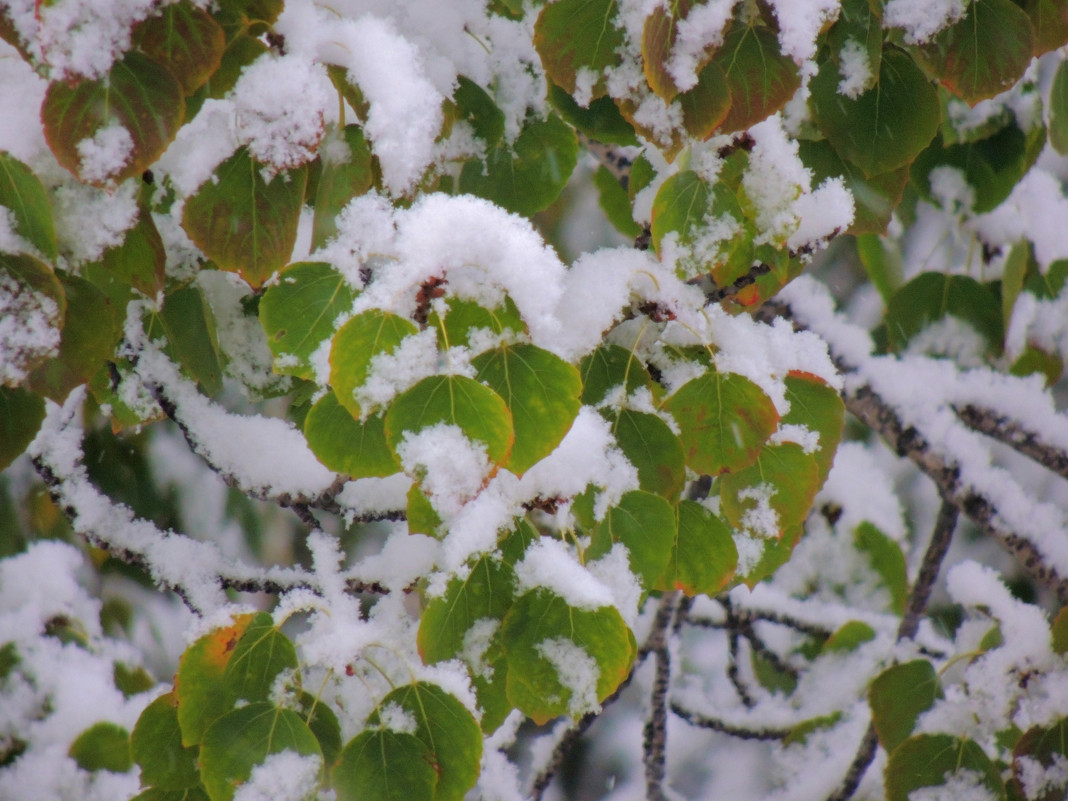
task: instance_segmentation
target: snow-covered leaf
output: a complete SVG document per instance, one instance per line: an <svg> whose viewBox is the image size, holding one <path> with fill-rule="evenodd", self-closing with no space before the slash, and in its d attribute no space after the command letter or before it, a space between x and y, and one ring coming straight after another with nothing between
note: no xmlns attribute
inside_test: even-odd
<svg viewBox="0 0 1068 801"><path fill-rule="evenodd" d="M0 151L0 206L9 209L14 218L13 230L50 260L54 260L57 255L57 244L52 210L48 194L41 182L30 168L10 154Z"/></svg>

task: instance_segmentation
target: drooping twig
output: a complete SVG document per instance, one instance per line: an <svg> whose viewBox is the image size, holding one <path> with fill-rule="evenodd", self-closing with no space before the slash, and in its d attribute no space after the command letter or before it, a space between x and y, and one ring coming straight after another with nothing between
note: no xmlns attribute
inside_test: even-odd
<svg viewBox="0 0 1068 801"><path fill-rule="evenodd" d="M1068 478L1068 452L1043 440L1041 433L1027 429L1017 421L990 409L970 404L955 408L956 413L964 423L973 429L1007 445L1062 477Z"/></svg>
<svg viewBox="0 0 1068 801"><path fill-rule="evenodd" d="M647 801L666 801L663 786L665 775L665 761L667 734L667 696L670 685L671 667L669 647L670 630L678 608L680 592L674 591L662 597L648 641L648 648L654 657L655 669L651 699L651 712L643 730L643 759L645 771Z"/></svg>
<svg viewBox="0 0 1068 801"><path fill-rule="evenodd" d="M943 499L936 520L931 539L908 597L904 614L898 630L898 642L914 638L921 619L928 606L932 589L949 546L959 517L959 509L950 501ZM855 792L876 753L878 741L874 723L870 723L847 773L838 789L827 801L848 801Z"/></svg>
<svg viewBox="0 0 1068 801"><path fill-rule="evenodd" d="M691 725L730 735L739 739L773 741L785 739L790 733L791 729L770 728L754 728L732 723L702 715L687 709L676 702L672 701L669 708L672 712Z"/></svg>
<svg viewBox="0 0 1068 801"><path fill-rule="evenodd" d="M781 612L766 610L735 608L735 615L748 621L764 621L784 626L814 637L825 639L829 637L832 633L829 629ZM691 616L687 622L692 625L707 628L726 628L726 623L701 616Z"/></svg>
<svg viewBox="0 0 1068 801"><path fill-rule="evenodd" d="M725 595L718 599L723 606L726 614L725 628L728 634L729 660L727 670L727 675L741 701L746 707L751 708L755 705L755 701L741 676L739 667L740 649L740 635L738 618L734 615L733 607L728 597Z"/></svg>

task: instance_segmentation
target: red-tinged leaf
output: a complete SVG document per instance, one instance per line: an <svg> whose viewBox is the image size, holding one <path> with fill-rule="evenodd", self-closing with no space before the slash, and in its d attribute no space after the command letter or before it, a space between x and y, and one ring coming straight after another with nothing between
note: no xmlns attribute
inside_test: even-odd
<svg viewBox="0 0 1068 801"><path fill-rule="evenodd" d="M226 46L224 31L211 15L188 0L165 6L158 14L140 23L133 31L133 42L140 50L167 68L181 84L185 95L189 95L205 83L220 65Z"/></svg>
<svg viewBox="0 0 1068 801"><path fill-rule="evenodd" d="M769 539L778 537L803 522L810 509L821 482L820 472L814 456L805 453L799 444L788 442L780 445L770 445L762 449L753 465L722 477L720 481L720 492L724 517L732 526L748 530Z"/></svg>
<svg viewBox="0 0 1068 801"><path fill-rule="evenodd" d="M671 102L680 91L667 67L676 37L678 24L689 12L691 5L690 0L675 0L669 7L657 6L646 19L643 27L641 47L642 63L647 82L652 90L666 101Z"/></svg>
<svg viewBox="0 0 1068 801"><path fill-rule="evenodd" d="M1031 21L1034 34L1034 56L1039 56L1063 46L1068 42L1068 5L1061 0L1025 0L1021 5Z"/></svg>
<svg viewBox="0 0 1068 801"><path fill-rule="evenodd" d="M938 93L909 55L896 47L888 45L884 48L877 84L853 100L839 93L838 88L841 77L838 67L831 61L824 62L811 84L811 102L816 124L841 157L852 162L869 178L896 170L910 163L931 142L938 130L940 119Z"/></svg>
<svg viewBox="0 0 1068 801"><path fill-rule="evenodd" d="M253 288L257 288L288 261L295 242L307 177L307 168L303 166L274 175L269 181L263 176L264 168L251 158L246 148L242 147L216 169L214 177L208 180L187 200L183 211L182 226L193 241L222 269L239 273Z"/></svg>
<svg viewBox="0 0 1068 801"><path fill-rule="evenodd" d="M115 63L107 76L96 80L82 80L72 84L56 80L49 84L41 112L47 142L60 164L84 181L99 185L110 185L140 174L155 162L174 138L184 118L184 97L181 86L169 70L147 56L132 50Z"/></svg>
<svg viewBox="0 0 1068 801"><path fill-rule="evenodd" d="M664 407L678 423L688 466L699 473L712 475L741 470L754 463L764 444L777 427L779 416L771 400L752 382L738 374L725 374L711 369L704 374L686 383L665 402Z"/></svg>
<svg viewBox="0 0 1068 801"><path fill-rule="evenodd" d="M336 217L353 198L364 193L371 188L373 181L373 172L371 151L360 127L355 125L346 125L342 131L334 130L324 138L320 148L323 159L315 196L312 238L312 248L316 249L324 245L337 234Z"/></svg>
<svg viewBox="0 0 1068 801"><path fill-rule="evenodd" d="M1005 91L1019 80L1030 63L1034 48L1034 35L1029 17L1011 0L979 0L968 4L966 12L960 20L937 34L921 51L943 85L973 106L980 101Z"/></svg>
<svg viewBox="0 0 1068 801"><path fill-rule="evenodd" d="M734 576L738 561L738 554L730 529L721 519L699 503L683 499L677 506L677 525L666 570L655 588L664 591L678 589L690 596L699 594L716 595L726 587Z"/></svg>
<svg viewBox="0 0 1068 801"><path fill-rule="evenodd" d="M619 52L623 44L623 31L616 26L618 0L560 0L544 7L535 25L533 40L546 73L555 84L574 94L576 87L576 77L579 71L594 71L598 76L592 87L592 98L605 94L604 70L618 65L620 61Z"/></svg>
<svg viewBox="0 0 1068 801"><path fill-rule="evenodd" d="M267 613L258 613L251 620L235 647L225 667L222 680L235 699L253 702L270 700L276 677L284 671L295 671L299 664L294 645L274 624L272 616Z"/></svg>
<svg viewBox="0 0 1068 801"><path fill-rule="evenodd" d="M0 386L15 386L24 382L28 373L53 354L59 344L66 313L66 300L63 286L51 268L36 258L27 254L15 254L0 253L0 304L5 320L11 327L4 335L4 361L0 365Z"/></svg>
<svg viewBox="0 0 1068 801"><path fill-rule="evenodd" d="M116 310L105 295L91 283L82 278L66 275L60 279L66 299L66 314L60 339L58 356L49 359L39 365L29 378L28 384L30 388L57 402L62 402L72 389L88 381L113 354L121 336L121 324Z"/></svg>
<svg viewBox="0 0 1068 801"><path fill-rule="evenodd" d="M792 59L781 52L776 34L768 28L757 26L735 25L728 33L710 63L716 64L725 74L727 86L730 90L731 106L719 129L724 134L744 130L780 110L800 87L800 74Z"/></svg>

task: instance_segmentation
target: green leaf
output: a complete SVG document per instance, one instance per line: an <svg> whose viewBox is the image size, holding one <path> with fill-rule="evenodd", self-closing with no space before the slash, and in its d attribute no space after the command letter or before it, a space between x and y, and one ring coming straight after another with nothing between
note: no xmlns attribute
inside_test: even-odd
<svg viewBox="0 0 1068 801"><path fill-rule="evenodd" d="M32 170L9 153L0 151L0 206L8 208L13 216L14 233L22 237L47 258L54 261L57 256L57 244L52 211L48 192Z"/></svg>
<svg viewBox="0 0 1068 801"><path fill-rule="evenodd" d="M652 589L667 567L672 546L676 539L674 508L664 498L646 491L632 491L625 494L617 505L609 509L605 517L594 531L590 545L585 553L585 560L594 560L609 552L615 543L621 543L628 549L630 569L640 577L642 586L647 591Z"/></svg>
<svg viewBox="0 0 1068 801"><path fill-rule="evenodd" d="M340 273L325 262L299 262L288 266L279 276L278 282L270 286L262 295L259 306L259 318L267 336L267 342L275 358L274 372L314 380L316 376L311 361L312 354L334 334L336 321L339 315L350 310L356 294Z"/></svg>
<svg viewBox="0 0 1068 801"><path fill-rule="evenodd" d="M875 234L860 234L856 239L858 257L868 277L879 292L884 304L888 303L893 294L901 286L903 267L899 253L893 245Z"/></svg>
<svg viewBox="0 0 1068 801"><path fill-rule="evenodd" d="M1011 0L977 0L967 4L965 13L961 19L939 32L927 45L921 46L920 51L943 85L973 106L981 100L992 97L1012 87L1023 75L1033 56L1033 30L1027 15Z"/></svg>
<svg viewBox="0 0 1068 801"><path fill-rule="evenodd" d="M598 192L599 204L608 219L617 230L626 237L633 239L642 234L642 228L633 220L631 203L625 188L609 169L602 165L594 172L593 180Z"/></svg>
<svg viewBox="0 0 1068 801"><path fill-rule="evenodd" d="M418 484L412 484L407 494L407 503L405 513L410 534L425 534L429 536L441 538L444 533L442 529L443 522L429 497Z"/></svg>
<svg viewBox="0 0 1068 801"><path fill-rule="evenodd" d="M346 745L332 774L332 784L339 801L434 801L438 775L433 766L433 754L416 735L382 729L364 731Z"/></svg>
<svg viewBox="0 0 1068 801"><path fill-rule="evenodd" d="M236 699L253 702L270 700L276 677L283 671L297 669L298 663L295 648L290 640L274 625L272 616L267 613L258 613L252 619L236 645L224 671L223 678L228 693Z"/></svg>
<svg viewBox="0 0 1068 801"><path fill-rule="evenodd" d="M857 165L867 178L896 170L909 164L933 139L939 127L940 115L937 92L906 52L889 45L884 48L877 85L853 100L837 92L841 76L836 65L831 60L823 63L818 74L811 82L811 102L817 126L841 157Z"/></svg>
<svg viewBox="0 0 1068 801"><path fill-rule="evenodd" d="M29 388L57 402L62 402L73 388L85 383L113 354L121 335L121 325L115 309L102 292L86 280L65 274L60 279L66 299L66 312L61 335L58 357L47 360L36 369L29 378Z"/></svg>
<svg viewBox="0 0 1068 801"><path fill-rule="evenodd" d="M693 171L681 171L671 176L659 189L653 204L651 231L653 246L659 253L664 236L672 232L677 232L680 242L687 243L696 238L696 231L704 225L704 220L709 211L710 191L706 183Z"/></svg>
<svg viewBox="0 0 1068 801"><path fill-rule="evenodd" d="M871 75L864 85L860 87L860 91L867 91L873 86L878 76L883 44L882 21L877 7L865 0L843 0L841 11L835 24L831 29L827 38L827 43L831 57L840 64L845 51L855 51L858 47L865 53Z"/></svg>
<svg viewBox="0 0 1068 801"><path fill-rule="evenodd" d="M175 682L175 690L178 700L177 714L182 733L182 742L185 747L200 744L206 730L213 721L232 709L235 698L223 679L227 665L238 641L254 617L250 613L236 618L231 626L219 628L200 638L181 655Z"/></svg>
<svg viewBox="0 0 1068 801"><path fill-rule="evenodd" d="M159 13L138 24L132 35L133 43L141 51L168 69L181 85L185 95L189 96L207 81L220 65L226 46L224 31L210 14L186 0L162 8Z"/></svg>
<svg viewBox="0 0 1068 801"><path fill-rule="evenodd" d="M610 98L605 96L592 100L586 108L581 106L564 90L550 81L548 89L548 100L563 120L596 142L628 146L638 146L639 142L632 125L624 118L615 102Z"/></svg>
<svg viewBox="0 0 1068 801"><path fill-rule="evenodd" d="M683 499L677 506L677 523L675 540L672 545L667 567L656 589L666 590L679 589L689 596L700 594L715 595L724 589L733 577L737 566L738 554L730 529L721 519L699 503Z"/></svg>
<svg viewBox="0 0 1068 801"><path fill-rule="evenodd" d="M475 719L459 700L437 685L425 682L417 682L396 688L383 698L379 705L378 710L390 704L396 704L408 713L414 721L416 727L413 733L429 751L437 777L434 797L435 801L462 801L466 792L474 785L478 777L482 752L482 733Z"/></svg>
<svg viewBox="0 0 1068 801"><path fill-rule="evenodd" d="M510 456L503 466L520 475L554 450L569 430L579 410L582 387L578 370L553 354L530 344L506 345L486 352L472 360L472 366L476 369L478 381L487 386L503 399L511 414L514 431L514 442Z"/></svg>
<svg viewBox="0 0 1068 801"><path fill-rule="evenodd" d="M336 395L331 392L324 395L309 411L304 422L304 431L309 446L318 459L330 470L356 478L385 477L400 472L400 464L386 442L383 415L374 414L361 421L357 420L339 403Z"/></svg>
<svg viewBox="0 0 1068 801"><path fill-rule="evenodd" d="M157 788L150 788L138 794L130 801L211 801L203 788L199 786L182 790L165 790Z"/></svg>
<svg viewBox="0 0 1068 801"><path fill-rule="evenodd" d="M1040 126L1026 134L1012 121L989 137L968 143L945 146L938 136L927 149L917 157L911 168L910 177L917 190L935 205L940 205L940 199L933 195L930 178L934 169L946 167L959 171L974 193L974 204L967 210L977 214L992 210L1006 199L1037 158L1045 142L1045 134Z"/></svg>
<svg viewBox="0 0 1068 801"><path fill-rule="evenodd" d="M340 722L331 708L310 693L302 692L300 698L300 706L298 710L302 718L315 736L321 748L325 765L329 766L335 764L342 749Z"/></svg>
<svg viewBox="0 0 1068 801"><path fill-rule="evenodd" d="M836 451L842 436L844 425L845 407L839 392L817 376L810 373L793 371L785 377L786 397L790 404L790 410L781 420L781 425L800 425L819 435L819 445L813 455L819 469L819 482L821 486L833 464Z"/></svg>
<svg viewBox="0 0 1068 801"><path fill-rule="evenodd" d="M1057 68L1052 85L1049 101L1049 125L1048 130L1049 142L1056 151L1063 155L1068 155L1068 61L1061 61Z"/></svg>
<svg viewBox="0 0 1068 801"><path fill-rule="evenodd" d="M527 592L512 606L502 625L501 639L509 665L507 684L508 699L518 708L540 725L559 715L570 714L575 717L592 710L618 687L628 674L636 652L633 636L615 607L603 607L593 610L572 607L563 598L545 590ZM545 655L569 657L570 670L564 673ZM591 668L584 672L575 672L576 663Z"/></svg>
<svg viewBox="0 0 1068 801"><path fill-rule="evenodd" d="M974 741L958 739L946 734L925 734L911 738L902 743L891 754L885 769L885 784L887 801L908 801L910 794L920 788L941 786L960 772L965 771L978 774L989 796L1002 801L1006 798L1005 788L998 769Z"/></svg>
<svg viewBox="0 0 1068 801"><path fill-rule="evenodd" d="M935 701L942 693L939 679L931 663L923 659L891 666L874 679L869 687L868 698L872 711L872 719L880 742L888 752L892 752L910 736L920 715L932 707Z"/></svg>
<svg viewBox="0 0 1068 801"><path fill-rule="evenodd" d="M374 356L391 354L406 337L416 334L418 330L412 322L395 314L372 309L355 316L346 322L334 335L330 356L331 373L330 380L339 401L354 417L362 417L363 411L354 396L354 391L366 382Z"/></svg>
<svg viewBox="0 0 1068 801"><path fill-rule="evenodd" d="M174 691L161 696L147 706L138 719L130 741L130 750L133 760L141 767L141 783L166 790L178 790L195 787L199 784L200 776L196 762L198 754L198 747L183 747L177 711L178 700Z"/></svg>
<svg viewBox="0 0 1068 801"><path fill-rule="evenodd" d="M732 526L752 531L765 537L772 538L802 523L807 515L821 483L819 468L813 455L806 454L800 445L790 442L763 447L753 465L721 477L719 486L724 517Z"/></svg>
<svg viewBox="0 0 1068 801"><path fill-rule="evenodd" d="M732 107L732 97L730 92L728 78L723 68L718 63L710 62L698 72L698 81L696 85L676 98L682 109L683 126L688 134L695 139L703 141L708 139L727 119Z"/></svg>
<svg viewBox="0 0 1068 801"><path fill-rule="evenodd" d="M457 88L453 96L457 109L457 119L470 123L476 136L484 142L487 148L493 148L505 134L505 115L491 97L481 86L461 74L457 80Z"/></svg>
<svg viewBox="0 0 1068 801"><path fill-rule="evenodd" d="M648 372L639 358L631 350L612 344L603 344L582 360L580 370L583 386L581 401L584 405L597 406L617 387L623 387L627 395L642 387L651 388L652 382Z"/></svg>
<svg viewBox="0 0 1068 801"><path fill-rule="evenodd" d="M21 388L0 386L0 471L6 469L26 448L35 437L45 414L45 403L42 397Z"/></svg>
<svg viewBox="0 0 1068 801"><path fill-rule="evenodd" d="M174 138L184 118L184 98L181 86L168 69L142 53L130 51L120 60L115 62L107 76L96 80L83 80L70 84L64 81L54 81L49 84L41 111L46 141L60 164L86 182L99 185L121 182L130 177L139 175L156 161ZM83 155L102 148L106 151L114 136L107 133L115 125L126 131L129 150L121 165L112 164L113 158L83 160ZM99 135L103 136L102 141L86 143Z"/></svg>
<svg viewBox="0 0 1068 801"><path fill-rule="evenodd" d="M490 462L495 465L504 465L510 454L514 437L511 416L505 403L498 394L472 379L454 375L438 375L426 378L395 399L386 414L385 427L387 441L395 453L408 433L416 433L426 428L442 423L459 427L467 438L485 444Z"/></svg>
<svg viewBox="0 0 1068 801"><path fill-rule="evenodd" d="M1068 606L1064 606L1058 613L1051 626L1051 644L1054 652L1063 656L1068 654Z"/></svg>
<svg viewBox="0 0 1068 801"><path fill-rule="evenodd" d="M822 653L841 652L853 652L861 645L874 639L876 634L873 628L868 624L861 621L852 620L842 625L827 639L823 646Z"/></svg>
<svg viewBox="0 0 1068 801"><path fill-rule="evenodd" d="M318 148L323 162L316 190L312 231L312 250L320 248L337 234L336 217L353 198L364 194L372 187L374 176L371 151L360 126L347 124L340 132L333 128Z"/></svg>
<svg viewBox="0 0 1068 801"><path fill-rule="evenodd" d="M263 174L264 168L251 158L246 147L242 147L216 169L214 173L186 202L183 211L182 226L195 244L222 269L238 273L255 289L288 261L294 246L307 178L306 166L277 173L268 183Z"/></svg>
<svg viewBox="0 0 1068 801"><path fill-rule="evenodd" d="M830 177L841 176L853 196L855 204L855 214L853 222L843 233L854 235L886 232L894 210L901 201L909 175L909 169L905 167L868 177L854 164L840 157L833 147L825 140L813 141L804 140L799 143L799 155L802 161L813 173L812 185L817 186Z"/></svg>
<svg viewBox="0 0 1068 801"><path fill-rule="evenodd" d="M498 335L509 329L518 334L526 332L526 327L518 310L513 301L506 296L504 304L493 309L488 309L475 301L453 296L445 300L445 314L443 320L436 311L431 310L428 323L439 328L439 344L442 349L458 346L471 347L471 335L479 329L486 329Z"/></svg>
<svg viewBox="0 0 1068 801"><path fill-rule="evenodd" d="M671 501L677 499L685 482L685 458L681 441L661 419L652 414L623 409L616 413L605 414L612 426L612 433L625 456L637 469L641 489L661 495Z"/></svg>
<svg viewBox="0 0 1068 801"><path fill-rule="evenodd" d="M212 801L231 801L238 786L249 779L255 767L263 763L267 756L285 751L294 751L302 756L322 756L317 740L307 725L295 711L279 708L265 702L258 702L231 711L214 722L205 733L200 749L199 761L204 785Z"/></svg>
<svg viewBox="0 0 1068 801"><path fill-rule="evenodd" d="M649 87L666 102L670 103L680 91L667 67L677 35L678 24L689 12L691 4L689 0L678 0L666 6L658 6L646 17L642 32L641 45L641 62Z"/></svg>
<svg viewBox="0 0 1068 801"><path fill-rule="evenodd" d="M66 314L66 301L64 287L50 267L31 255L0 253L0 293L6 321L12 327L10 334L5 335L5 349L3 371L0 375L0 384L11 386L23 383L28 373L54 354L54 345L61 340L61 332ZM46 336L46 329L52 329L52 336ZM20 331L26 333L24 338L19 336Z"/></svg>
<svg viewBox="0 0 1068 801"><path fill-rule="evenodd" d="M130 736L128 731L120 725L109 722L100 722L91 726L80 734L70 746L69 755L83 769L91 772L101 770L117 773L126 773L133 764L130 754Z"/></svg>
<svg viewBox="0 0 1068 801"><path fill-rule="evenodd" d="M908 590L907 567L905 557L899 545L871 523L864 521L854 531L854 542L858 550L866 554L869 560L871 568L880 576L882 583L889 592L891 600L890 609L897 615L904 614Z"/></svg>
<svg viewBox="0 0 1068 801"><path fill-rule="evenodd" d="M460 176L459 187L461 192L485 198L510 211L529 217L546 208L555 201L566 184L577 163L578 145L574 130L555 115L551 114L544 120L527 123L511 146L503 143L489 152L484 163L477 160L466 162Z"/></svg>
<svg viewBox="0 0 1068 801"><path fill-rule="evenodd" d="M1046 727L1035 727L1027 731L1016 744L1013 752L1012 769L1012 780L1021 798L1026 798L1030 801L1061 801L1068 790L1068 783L1064 778L1056 779L1057 776L1063 777L1063 763L1068 756L1068 719L1062 718L1053 725ZM1035 761L1046 770L1046 782L1039 793L1031 795L1025 792L1024 775L1033 773Z"/></svg>
<svg viewBox="0 0 1068 801"><path fill-rule="evenodd" d="M902 350L910 339L931 324L951 315L970 324L986 340L991 353L1000 349L1003 338L1002 315L1000 301L988 287L967 276L928 272L917 276L896 292L888 305L885 319L888 341L893 349Z"/></svg>
<svg viewBox="0 0 1068 801"><path fill-rule="evenodd" d="M186 121L191 120L207 98L219 99L225 96L236 84L244 68L268 52L268 46L246 31L241 33L228 41L219 66L202 86L187 99Z"/></svg>
<svg viewBox="0 0 1068 801"><path fill-rule="evenodd" d="M781 52L776 34L768 28L758 26L734 25L724 38L723 42L711 61L725 73L727 86L730 90L731 106L719 129L719 133L727 134L747 129L782 109L800 86L800 74L792 59Z"/></svg>
<svg viewBox="0 0 1068 801"><path fill-rule="evenodd" d="M779 417L773 403L754 383L737 374L723 373L710 368L706 373L688 382L666 400L664 407L675 419L680 428L687 466L700 473L713 475L740 470L754 463L764 444L777 427Z"/></svg>
<svg viewBox="0 0 1068 801"><path fill-rule="evenodd" d="M166 338L168 354L193 378L197 381L206 394L213 395L222 388L222 368L213 312L207 300L199 288L193 285L188 285L173 292L166 296L161 312L150 316L146 332L152 340L161 334Z"/></svg>
<svg viewBox="0 0 1068 801"><path fill-rule="evenodd" d="M119 244L106 250L99 261L81 266L81 275L106 293L116 308L124 309L129 300L134 297L133 289L150 298L155 298L164 288L166 276L166 252L162 238L146 205L142 203L135 225L128 230Z"/></svg>
<svg viewBox="0 0 1068 801"><path fill-rule="evenodd" d="M592 87L592 97L596 98L606 94L604 71L620 64L620 53L624 43L623 31L617 25L617 0L560 0L544 7L535 24L533 41L546 73L551 81L571 94L575 94L577 73L581 70L593 71L598 77Z"/></svg>

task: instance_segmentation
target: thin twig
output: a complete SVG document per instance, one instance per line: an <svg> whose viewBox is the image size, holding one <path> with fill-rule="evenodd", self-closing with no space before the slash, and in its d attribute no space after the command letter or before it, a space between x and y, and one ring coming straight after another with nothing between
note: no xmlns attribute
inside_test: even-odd
<svg viewBox="0 0 1068 801"><path fill-rule="evenodd" d="M954 409L960 419L971 428L1007 445L1062 477L1068 478L1068 452L1046 442L1040 433L1027 429L1017 421L991 409L969 404Z"/></svg>
<svg viewBox="0 0 1068 801"><path fill-rule="evenodd" d="M856 791L868 767L875 756L878 744L878 739L873 723L870 723L861 742L856 755L840 786L832 795L828 797L827 801L848 801Z"/></svg>
<svg viewBox="0 0 1068 801"><path fill-rule="evenodd" d="M694 712L683 707L676 702L672 701L669 708L672 712L691 725L730 735L740 739L751 740L776 741L785 739L790 733L792 729L766 728L752 728L737 724L730 723Z"/></svg>
<svg viewBox="0 0 1068 801"><path fill-rule="evenodd" d="M719 599L725 610L726 616L726 629L728 633L729 661L727 669L727 675L741 701L746 707L751 708L755 705L755 701L741 676L739 666L740 646L739 618L735 615L731 602L725 595Z"/></svg>
<svg viewBox="0 0 1068 801"><path fill-rule="evenodd" d="M650 716L643 729L643 760L645 771L647 801L667 801L664 791L666 743L667 739L667 696L670 685L671 668L669 648L669 630L672 626L679 603L680 591L674 591L663 596L654 620L648 643L649 651L654 655L655 671L652 691Z"/></svg>

